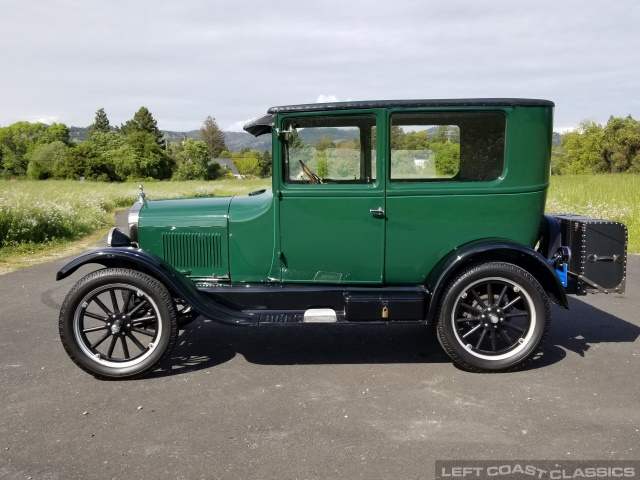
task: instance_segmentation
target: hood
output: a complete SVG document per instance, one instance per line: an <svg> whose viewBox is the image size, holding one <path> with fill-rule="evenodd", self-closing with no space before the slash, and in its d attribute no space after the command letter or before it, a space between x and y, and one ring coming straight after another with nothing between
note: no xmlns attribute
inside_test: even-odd
<svg viewBox="0 0 640 480"><path fill-rule="evenodd" d="M229 206L233 197L212 197L177 199L147 201L140 211L140 227L150 226L159 227L227 227Z"/></svg>

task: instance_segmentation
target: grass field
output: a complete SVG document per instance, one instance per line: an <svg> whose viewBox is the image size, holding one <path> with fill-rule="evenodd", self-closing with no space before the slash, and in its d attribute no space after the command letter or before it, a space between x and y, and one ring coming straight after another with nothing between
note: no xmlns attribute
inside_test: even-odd
<svg viewBox="0 0 640 480"><path fill-rule="evenodd" d="M0 181L0 257L10 254L20 254L43 245L51 247L84 237L111 224L113 210L130 207L137 198L138 185L131 183L117 184L65 181ZM553 176L547 202L547 211L555 213L574 213L623 222L629 229L629 253L640 253L640 175L622 175L576 176ZM270 186L270 180L223 180L212 182L147 182L144 187L148 199L215 195L219 196L244 194L250 191Z"/></svg>
<svg viewBox="0 0 640 480"><path fill-rule="evenodd" d="M89 248L100 240L113 223L113 212L120 208L130 208L137 199L138 184L133 183L113 184L90 182L58 181L0 181L0 274L30 265L52 260L65 256L75 255ZM146 182L143 187L149 199L216 195L220 196L244 194L271 184L269 180L222 180L213 182L200 181L182 182Z"/></svg>
<svg viewBox="0 0 640 480"><path fill-rule="evenodd" d="M552 178L547 200L546 211L553 213L572 213L621 222L627 226L629 239L628 253L640 253L640 175L625 174L615 175L584 175L556 176Z"/></svg>

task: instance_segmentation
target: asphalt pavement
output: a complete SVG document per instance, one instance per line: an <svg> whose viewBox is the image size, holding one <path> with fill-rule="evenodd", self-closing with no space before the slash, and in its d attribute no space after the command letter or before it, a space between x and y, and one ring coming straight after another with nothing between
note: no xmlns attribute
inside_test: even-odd
<svg viewBox="0 0 640 480"><path fill-rule="evenodd" d="M132 381L100 381L78 369L66 355L57 334L58 309L72 284L93 268L85 267L68 279L56 283L54 274L68 259L30 267L0 277L0 479L432 479L435 460L452 459L499 460L640 459L640 341L640 256L629 256L627 294L571 297L571 311L554 308L552 328L541 355L520 372L505 374L471 374L456 368L441 350L431 331L423 326L384 326L228 327L200 318L181 334L169 360L144 379Z"/></svg>

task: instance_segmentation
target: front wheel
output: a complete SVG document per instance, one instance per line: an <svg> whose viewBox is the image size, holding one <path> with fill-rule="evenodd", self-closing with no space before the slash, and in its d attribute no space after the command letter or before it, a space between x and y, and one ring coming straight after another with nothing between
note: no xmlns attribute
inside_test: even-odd
<svg viewBox="0 0 640 480"><path fill-rule="evenodd" d="M477 372L490 372L514 370L535 355L549 330L550 310L546 294L538 282L528 272L513 264L498 262L492 262L474 266L462 272L446 288L439 306L437 318L437 332L440 343L452 360L464 369Z"/></svg>
<svg viewBox="0 0 640 480"><path fill-rule="evenodd" d="M140 376L153 368L170 353L175 343L178 331L176 314L171 296L165 287L155 279L140 272L119 268L97 270L80 279L68 294L61 308L59 320L59 332L64 348L72 360L81 368L99 378L132 378Z"/></svg>

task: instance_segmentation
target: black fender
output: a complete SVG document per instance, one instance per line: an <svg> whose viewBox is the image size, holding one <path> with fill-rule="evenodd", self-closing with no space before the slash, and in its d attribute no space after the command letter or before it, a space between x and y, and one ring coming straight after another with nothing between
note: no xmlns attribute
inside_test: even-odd
<svg viewBox="0 0 640 480"><path fill-rule="evenodd" d="M86 252L74 259L59 270L56 275L56 280L61 280L72 274L80 267L87 264L98 264L108 268L126 268L141 271L152 276L165 285L175 296L179 297L192 307L198 314L217 321L237 325L257 325L258 317L252 313L230 308L222 305L202 295L196 288L195 284L162 259L150 253L131 247L109 247Z"/></svg>
<svg viewBox="0 0 640 480"><path fill-rule="evenodd" d="M432 304L427 316L428 323L433 322L437 309L437 305L445 287L461 269L480 263L495 261L501 261L514 264L524 269L534 276L541 285L553 303L568 310L569 306L566 292L555 270L549 263L546 258L536 251L522 245L499 239L472 242L457 248L444 257L434 268L427 277L426 286L431 295Z"/></svg>
<svg viewBox="0 0 640 480"><path fill-rule="evenodd" d="M549 260L556 254L561 245L562 238L560 224L558 220L555 216L548 214L544 214L541 220L540 231L540 244L537 251Z"/></svg>

